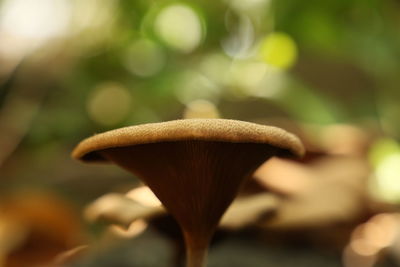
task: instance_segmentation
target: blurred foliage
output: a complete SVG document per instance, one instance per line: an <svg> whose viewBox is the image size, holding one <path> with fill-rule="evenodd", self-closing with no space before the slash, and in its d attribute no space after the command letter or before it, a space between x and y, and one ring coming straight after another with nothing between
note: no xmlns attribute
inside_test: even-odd
<svg viewBox="0 0 400 267"><path fill-rule="evenodd" d="M76 1L59 0L64 4L71 25L57 42L57 48L52 48L55 38L48 38L44 44L24 55L24 60L19 62L20 68L25 68L24 64L41 65L44 73L48 72L51 65L43 66L43 59L34 59L38 53L45 57L55 57L52 63L59 65L61 76L44 87L48 87L46 98L25 140L25 144L36 144L40 146L54 140L73 141L95 132L126 125L180 118L187 101L199 98L209 100L217 104L225 101L234 102L245 102L258 97L267 106L273 104L291 118L305 122L320 123L369 121L379 126L390 135L399 137L399 130L395 122L398 75L398 59L400 47L398 1L332 1L325 2L279 1L260 0L243 3L239 1L204 1L200 2L170 1L117 1L107 0L105 4L93 0L83 4ZM10 78L20 79L22 70L17 69L2 79L10 81L2 84L2 103L8 90L13 90L14 82ZM121 95L115 90L101 96L97 88L111 83L118 84L124 91L125 104L118 100ZM215 68L219 73L218 81L208 73L210 68ZM221 109L221 117L235 118L235 115ZM85 28L78 24L87 15ZM90 8L96 11L96 15L85 14ZM60 50L54 55L49 55L48 50ZM266 112L257 116L268 117L270 113ZM106 116L103 109L111 109ZM213 55L223 58L224 63ZM8 0L4 4L8 3L19 2ZM105 123L98 119L104 116ZM126 109L119 105L130 105ZM282 66L284 70L274 70ZM115 116L111 121L107 116Z"/></svg>
<svg viewBox="0 0 400 267"><path fill-rule="evenodd" d="M265 105L272 101L292 118L307 122L325 123L340 122L358 122L369 119L373 123L382 124L383 130L394 136L400 135L394 120L396 89L399 51L398 16L397 1L337 1L304 3L299 1L251 1L247 4L241 4L237 1L211 1L190 3L165 1L110 1L110 8L106 11L113 19L87 35L103 35L102 27L109 28L98 42L78 48L73 44L62 53L74 54L75 58L62 77L54 82L41 111L35 119L41 123L35 123L25 140L29 143L42 138L40 145L47 143L49 138L77 140L72 136L86 136L92 133L125 125L180 118L186 101L200 97L218 103L223 101L244 102L254 97L265 99ZM270 68L267 56L259 58L254 53L260 40L274 32L283 32L288 44L276 44L282 51L267 45L261 45L263 53L271 53L275 57L289 57L286 61L296 60L291 47L295 41L300 53L295 66L281 77L280 85L274 85L276 73L269 69L249 69L248 61L255 62L265 59L267 64L260 68ZM120 116L113 123L105 125L95 117L102 116L102 112L96 115L89 111L95 102L102 109L102 102L94 101L97 87L109 82L120 83L131 99L129 112L117 112L120 102L117 97L106 104ZM179 35L157 34L157 18L165 8L184 7L189 13L183 15L195 21L177 29ZM227 66L216 66L222 77L223 81L216 81L201 68L203 62L212 54L228 53ZM192 42L188 51L180 50L170 42ZM174 30L175 21L162 23L167 32ZM235 118L235 114L230 114L221 109L222 116ZM191 26L195 27L198 22L203 30L192 30ZM80 37L76 37L65 42L80 42ZM184 24L178 19L182 14L176 14L178 26ZM247 84L231 80L250 80ZM242 72L251 77L239 77ZM149 47L143 46L143 42L148 42ZM237 65L239 69L238 73L233 70ZM165 40L171 37L178 41ZM203 36L189 36L196 33ZM267 113L258 116L268 117Z"/></svg>

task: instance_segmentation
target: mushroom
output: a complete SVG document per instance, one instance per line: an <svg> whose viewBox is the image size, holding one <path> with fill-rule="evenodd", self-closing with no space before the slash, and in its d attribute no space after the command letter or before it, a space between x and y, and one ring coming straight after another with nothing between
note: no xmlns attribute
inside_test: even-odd
<svg viewBox="0 0 400 267"><path fill-rule="evenodd" d="M72 153L73 158L88 162L112 162L133 173L149 186L154 193L177 221L181 227L187 248L187 267L194 267L205 266L208 245L221 217L233 200L245 178L250 176L259 165L272 156L288 157L293 156L301 156L304 152L303 145L297 137L281 129L274 127L233 120L217 119L188 119L126 127L96 135L81 142Z"/></svg>

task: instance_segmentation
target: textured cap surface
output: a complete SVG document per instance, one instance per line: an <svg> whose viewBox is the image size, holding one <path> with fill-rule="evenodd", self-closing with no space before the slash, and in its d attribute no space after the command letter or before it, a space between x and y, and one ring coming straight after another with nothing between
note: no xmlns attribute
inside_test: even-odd
<svg viewBox="0 0 400 267"><path fill-rule="evenodd" d="M98 134L84 140L74 149L71 157L85 161L100 161L105 160L97 151L103 150L109 148L132 146L142 144L175 141L191 140L214 141L237 143L256 143L272 145L288 151L295 155L300 156L304 154L304 148L300 140L294 135L276 127L270 126L266 126L242 121L222 119L187 119L156 123L145 124L134 126L126 127Z"/></svg>

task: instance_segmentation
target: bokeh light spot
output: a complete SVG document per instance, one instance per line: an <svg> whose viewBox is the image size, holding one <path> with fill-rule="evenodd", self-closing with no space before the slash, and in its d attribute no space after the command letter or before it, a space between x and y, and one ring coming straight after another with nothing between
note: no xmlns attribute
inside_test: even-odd
<svg viewBox="0 0 400 267"><path fill-rule="evenodd" d="M155 42L146 39L142 39L137 41L130 46L124 58L124 62L126 67L133 73L139 76L148 77L157 74L164 67L165 63L165 55L162 49Z"/></svg>
<svg viewBox="0 0 400 267"><path fill-rule="evenodd" d="M170 47L185 53L191 52L199 46L202 40L204 34L204 30L201 19L195 11L189 6L181 4L174 4L168 6L161 10L155 20L154 29L160 38Z"/></svg>
<svg viewBox="0 0 400 267"><path fill-rule="evenodd" d="M4 2L0 12L0 30L21 38L33 39L37 41L43 41L53 37L64 35L68 31L71 15L71 9L70 2L66 0L8 0Z"/></svg>
<svg viewBox="0 0 400 267"><path fill-rule="evenodd" d="M212 53L212 54L204 56L202 60L199 65L200 69L200 70L204 75L215 83L221 85L225 84L228 78L228 73L229 69L231 66L232 62L228 57L221 53Z"/></svg>
<svg viewBox="0 0 400 267"><path fill-rule="evenodd" d="M87 107L87 111L91 119L97 123L101 125L107 126L111 126L119 123L126 118L129 113L131 109L131 94L127 89L116 83L111 82L107 82L99 85L98 87L94 89L88 100Z"/></svg>
<svg viewBox="0 0 400 267"><path fill-rule="evenodd" d="M215 104L209 101L201 99L199 99L191 102L187 104L183 117L186 119L203 118L220 118L219 113L217 108Z"/></svg>
<svg viewBox="0 0 400 267"><path fill-rule="evenodd" d="M230 68L227 83L233 94L238 97L244 97L251 96L267 98L273 98L280 94L283 90L286 82L286 77L283 71L277 68L271 66L260 61L252 60L235 60Z"/></svg>
<svg viewBox="0 0 400 267"><path fill-rule="evenodd" d="M197 99L204 99L216 101L220 94L221 88L212 81L205 76L198 72L194 71L186 71L182 73L177 85L175 92L177 97L182 103L186 104L191 102Z"/></svg>
<svg viewBox="0 0 400 267"><path fill-rule="evenodd" d="M257 92L258 86L264 77L267 72L267 65L262 62L249 61L237 60L232 66L230 70L230 74L229 81L232 88L235 88L241 92L236 93L242 93L246 95L253 95Z"/></svg>
<svg viewBox="0 0 400 267"><path fill-rule="evenodd" d="M375 167L377 167L380 163L383 160L388 156L392 155L393 154L400 153L400 147L398 143L394 140L389 138L383 138L374 142L369 151L368 157L369 156L370 163Z"/></svg>
<svg viewBox="0 0 400 267"><path fill-rule="evenodd" d="M400 153L396 153L386 157L380 162L376 169L375 174L375 186L374 193L380 198L386 201L396 203L400 201L400 176L399 178L400 170Z"/></svg>
<svg viewBox="0 0 400 267"><path fill-rule="evenodd" d="M259 51L261 59L270 65L282 69L287 69L293 66L296 61L297 57L297 47L295 42L290 36L285 33L276 32L270 34L262 40L260 46Z"/></svg>

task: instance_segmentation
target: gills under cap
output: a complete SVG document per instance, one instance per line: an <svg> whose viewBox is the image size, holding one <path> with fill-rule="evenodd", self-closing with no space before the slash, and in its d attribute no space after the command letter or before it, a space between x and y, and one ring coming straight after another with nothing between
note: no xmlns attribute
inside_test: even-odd
<svg viewBox="0 0 400 267"><path fill-rule="evenodd" d="M283 149L296 156L300 156L304 154L304 148L300 140L294 135L276 127L235 120L219 119L188 119L184 120L177 120L165 122L144 124L135 126L126 127L98 134L84 140L76 147L72 153L73 158L79 159L85 161L108 161L98 152L104 149L154 143L177 141L197 140L202 141L214 141L236 143L253 143L268 144Z"/></svg>

